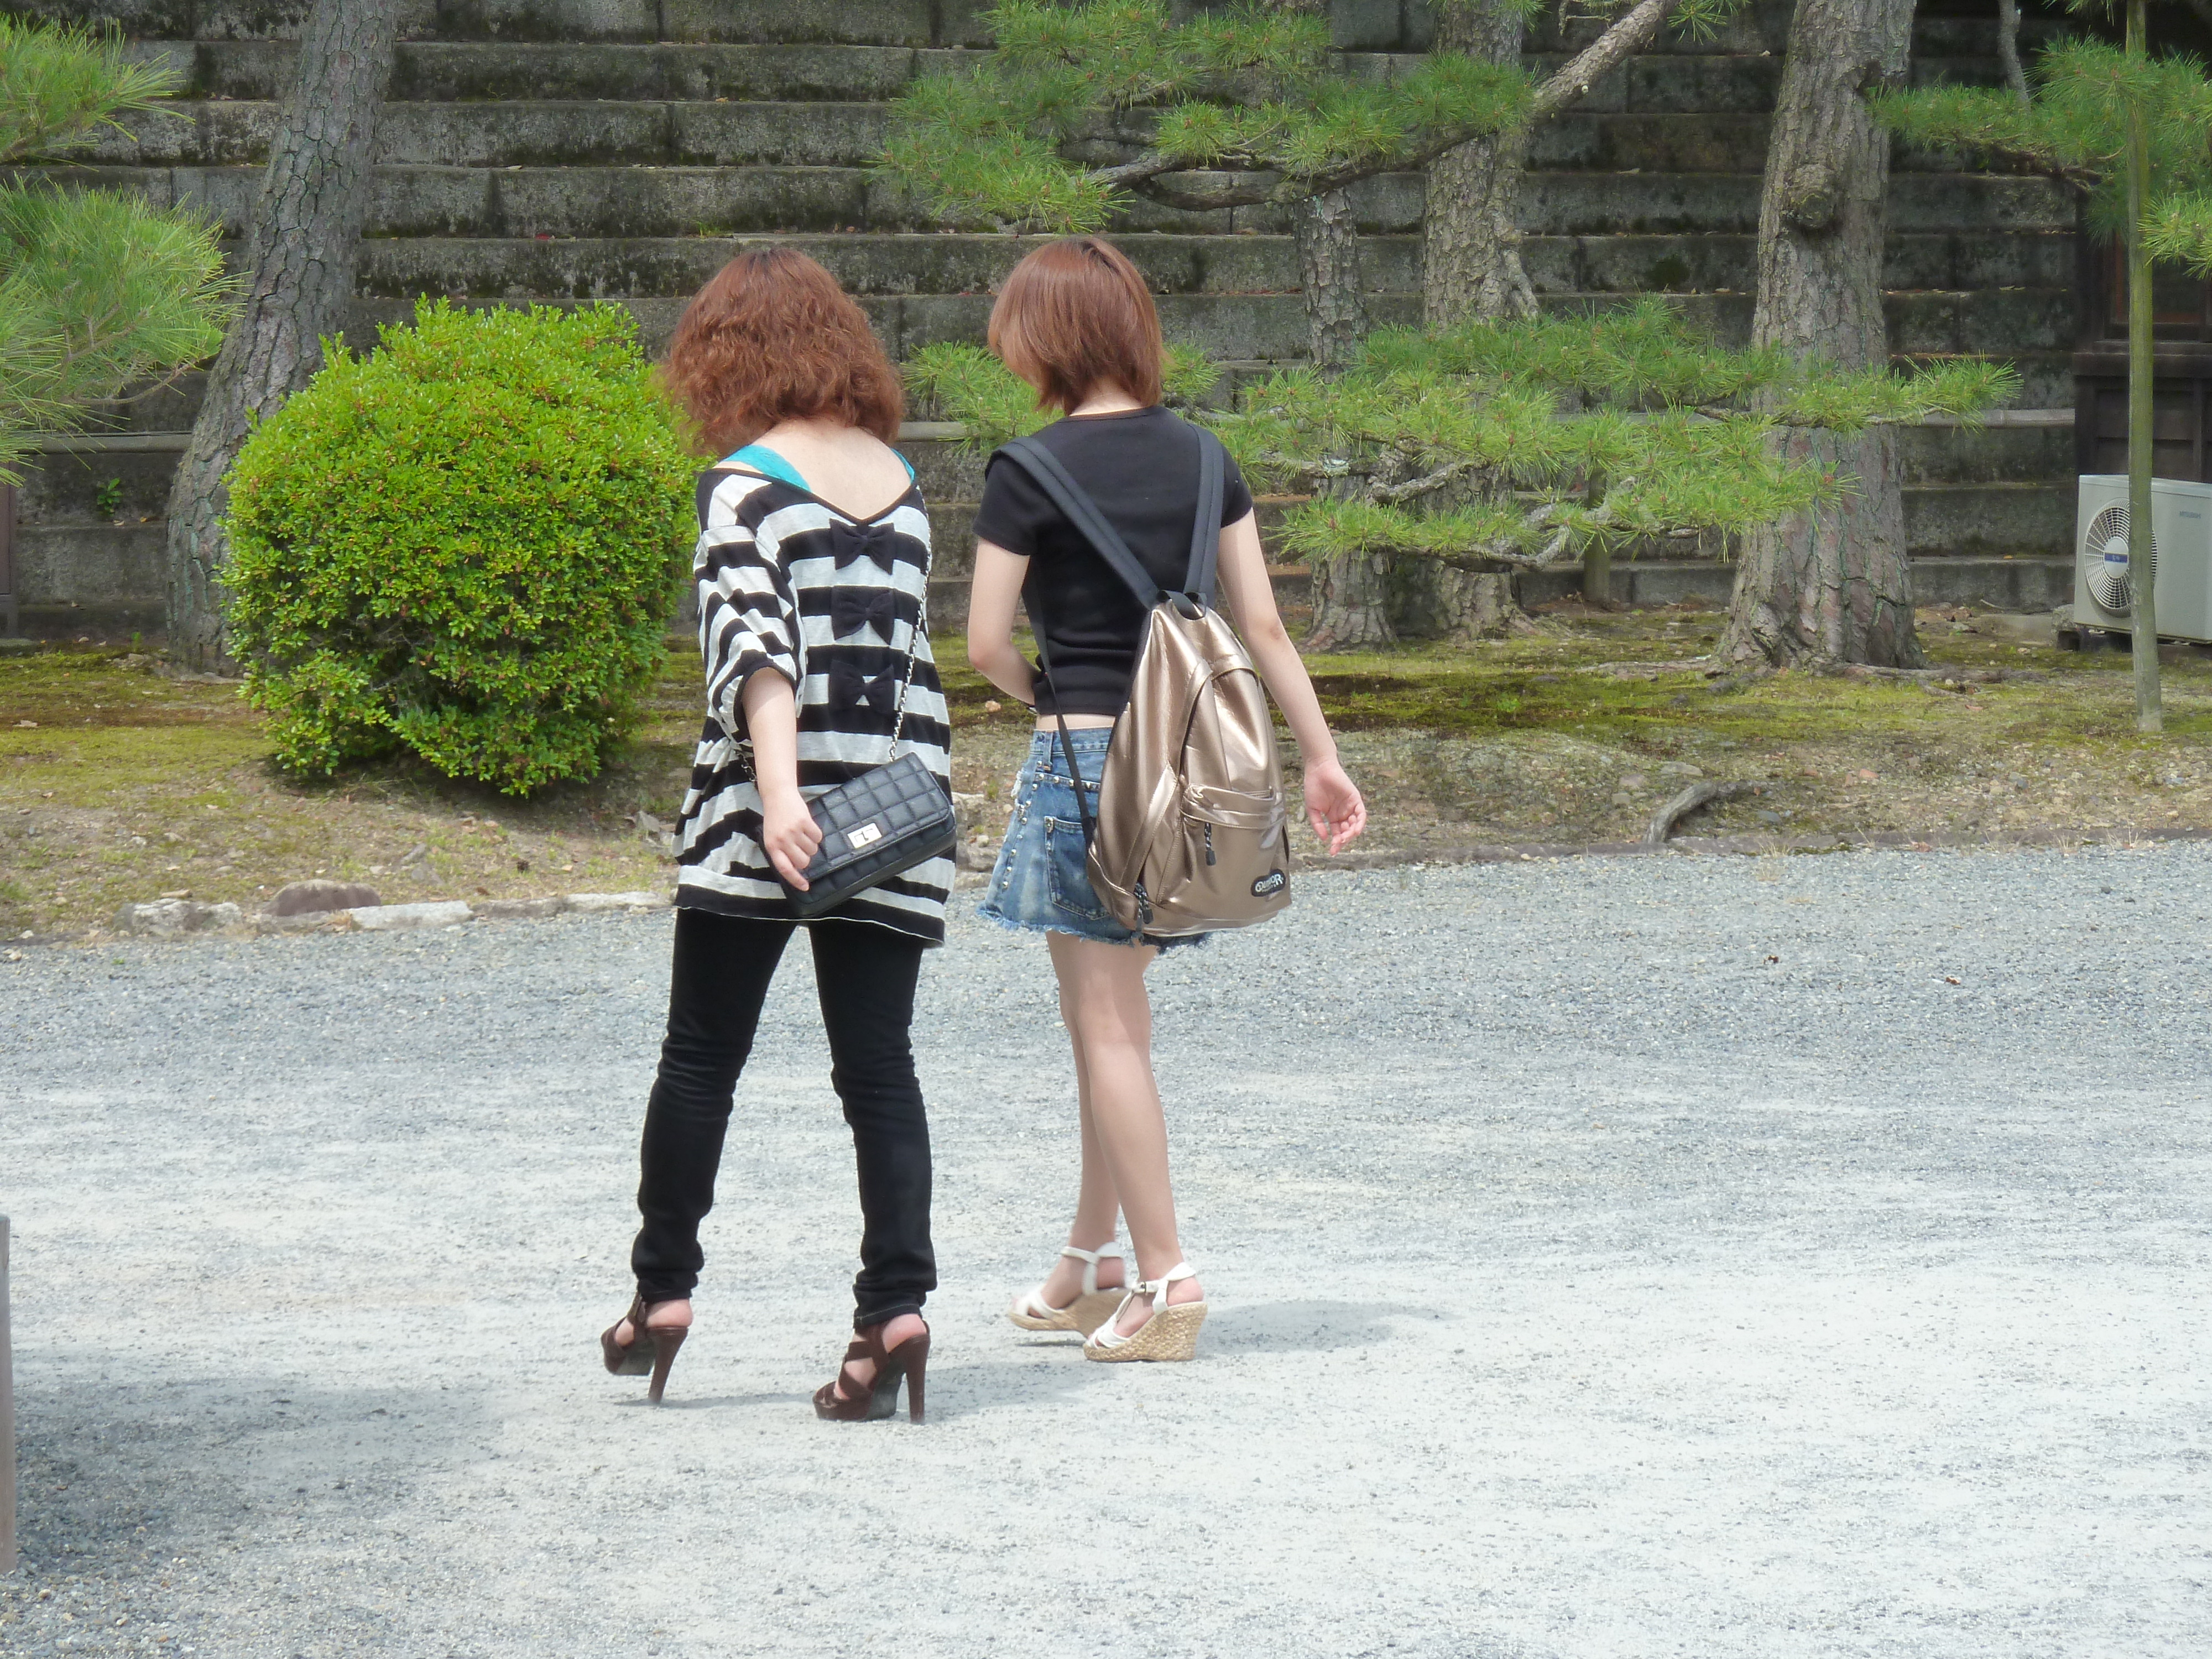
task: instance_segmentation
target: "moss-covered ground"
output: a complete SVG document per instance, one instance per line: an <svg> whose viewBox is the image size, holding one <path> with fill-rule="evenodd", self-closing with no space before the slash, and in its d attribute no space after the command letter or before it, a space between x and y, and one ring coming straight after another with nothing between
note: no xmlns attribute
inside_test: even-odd
<svg viewBox="0 0 2212 1659"><path fill-rule="evenodd" d="M1632 840L1659 802L1692 776L1761 779L1765 790L1702 815L1690 828L1790 836L1885 830L1996 834L2033 829L2212 827L2212 662L2168 650L2165 735L2136 735L2124 654L2075 655L2021 642L1996 619L1923 611L1923 641L1939 665L2034 669L2048 678L1948 690L1910 683L1781 676L1720 691L1695 663L1719 626L1715 611L1544 616L1532 632L1468 647L1432 645L1309 660L1350 764L1375 806L1369 847L1409 849L1485 842ZM368 883L387 902L655 887L671 873L651 820L673 820L699 723L695 657L674 649L639 729L601 778L520 803L392 763L311 783L281 775L234 684L166 678L147 658L79 649L0 660L0 927L12 933L81 933L104 924L121 904L176 892L258 909L284 881L319 874ZM957 787L999 798L1028 740L1027 719L966 669L962 641L939 641L955 715Z"/></svg>

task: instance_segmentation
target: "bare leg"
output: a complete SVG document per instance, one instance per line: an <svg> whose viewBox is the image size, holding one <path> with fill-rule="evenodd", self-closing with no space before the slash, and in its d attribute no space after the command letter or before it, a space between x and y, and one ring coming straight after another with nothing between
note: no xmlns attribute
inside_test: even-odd
<svg viewBox="0 0 2212 1659"><path fill-rule="evenodd" d="M1048 944L1060 987L1063 1012L1075 1041L1079 1067L1100 1156L1128 1224L1140 1278L1157 1279L1182 1260L1172 1197L1164 1119L1151 1065L1151 1015L1143 975L1158 952L1153 948L1110 945L1062 934L1048 934ZM1136 1329L1151 1313L1149 1297L1133 1298L1115 1326L1123 1332ZM1194 1279L1178 1282L1168 1293L1171 1304L1202 1299L1203 1291Z"/></svg>
<svg viewBox="0 0 2212 1659"><path fill-rule="evenodd" d="M1098 1138L1081 1039L1063 991L1061 1012L1071 1038L1078 1088L1081 1147L1081 1173L1076 1214L1066 1242L1076 1248L1095 1251L1115 1238L1120 1214L1120 1199ZM1064 1255L1057 1258L1043 1285L1043 1299L1053 1308L1066 1308L1083 1291L1084 1262ZM1127 1281L1124 1266L1118 1257L1106 1257L1098 1264L1097 1282L1100 1289L1118 1288Z"/></svg>

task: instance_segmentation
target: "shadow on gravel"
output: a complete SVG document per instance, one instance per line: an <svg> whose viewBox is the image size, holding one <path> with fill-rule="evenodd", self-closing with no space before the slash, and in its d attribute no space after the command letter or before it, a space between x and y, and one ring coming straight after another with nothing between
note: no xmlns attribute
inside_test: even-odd
<svg viewBox="0 0 2212 1659"><path fill-rule="evenodd" d="M768 1391L695 1397L678 1396L672 1381L661 1405L656 1407L642 1393L609 1402L610 1409L620 1411L696 1411L810 1403L811 1394L790 1391Z"/></svg>
<svg viewBox="0 0 2212 1659"><path fill-rule="evenodd" d="M1018 1365L1001 1363L982 1363L940 1366L933 1364L927 1373L929 1419L949 1419L1018 1406L1032 1406L1084 1392L1101 1383L1103 1373L1114 1368L1097 1365L1084 1359L1079 1344L1066 1345L1065 1363ZM900 1411L903 1421L905 1398L902 1395Z"/></svg>
<svg viewBox="0 0 2212 1659"><path fill-rule="evenodd" d="M15 1616L0 1645L5 1654L105 1653L104 1637L138 1652L151 1633L211 1651L237 1651L225 1625L238 1595L225 1567L239 1549L276 1535L345 1541L331 1548L355 1583L418 1489L422 1468L489 1442L492 1431L477 1403L464 1396L406 1388L320 1389L283 1376L180 1379L152 1386L115 1383L108 1369L126 1362L111 1354L74 1364L18 1354L19 1393L21 1571L0 1583L0 1624ZM350 1605L325 1611L341 1644L377 1627L374 1613Z"/></svg>
<svg viewBox="0 0 2212 1659"><path fill-rule="evenodd" d="M1416 1317L1423 1311L1416 1307L1315 1299L1229 1307L1209 1316L1201 1340L1234 1350L1300 1351L1360 1348L1389 1341L1395 1335L1389 1322L1395 1316Z"/></svg>

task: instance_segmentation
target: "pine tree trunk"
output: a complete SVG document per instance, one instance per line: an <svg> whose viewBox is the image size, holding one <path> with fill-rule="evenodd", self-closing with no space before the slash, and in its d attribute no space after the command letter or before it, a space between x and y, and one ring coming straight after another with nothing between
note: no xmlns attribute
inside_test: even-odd
<svg viewBox="0 0 2212 1659"><path fill-rule="evenodd" d="M1535 297L1520 258L1519 200L1528 144L1528 130L1518 128L1449 150L1431 164L1427 176L1423 252L1425 323L1432 330L1471 319L1493 319L1535 315ZM1468 0L1468 3L1443 8L1437 17L1436 47L1494 63L1516 64L1521 61L1524 24L1519 12L1494 0Z"/></svg>
<svg viewBox="0 0 2212 1659"><path fill-rule="evenodd" d="M1298 207L1295 234L1314 364L1324 373L1338 373L1350 362L1370 325L1360 287L1356 225L1346 191L1340 189L1305 199ZM1390 622L1390 562L1386 556L1364 556L1314 560L1310 568L1313 618L1306 648L1318 650L1358 649L1389 643L1396 637Z"/></svg>
<svg viewBox="0 0 2212 1659"><path fill-rule="evenodd" d="M1910 55L1912 0L1797 0L1768 154L1761 209L1753 343L1865 369L1888 362L1881 285L1889 139L1870 119L1863 94L1903 81ZM1785 665L1821 659L1914 668L1923 662L1914 628L1902 506L1900 448L1891 428L1873 428L1859 439L1803 430L1780 440L1789 452L1856 478L1857 489L1831 506L1746 536L1721 655L1729 659Z"/></svg>
<svg viewBox="0 0 2212 1659"><path fill-rule="evenodd" d="M1340 187L1303 200L1297 209L1295 239L1310 332L1310 350L1314 365L1329 374L1340 371L1350 363L1370 325L1363 296L1356 220L1347 191Z"/></svg>
<svg viewBox="0 0 2212 1659"><path fill-rule="evenodd" d="M273 413L321 367L320 338L336 330L354 295L359 242L368 207L374 135L392 65L401 0L318 0L302 31L297 76L276 137L248 236L244 261L253 274L248 296L210 376L206 394L170 495L167 525L169 653L181 666L213 672L228 665L222 574L228 548L222 521L227 504L227 476L254 422Z"/></svg>
<svg viewBox="0 0 2212 1659"><path fill-rule="evenodd" d="M1371 648L1395 643L1398 635L1390 617L1393 561L1388 554L1354 553L1313 562L1310 574L1314 619L1303 647L1308 652L1345 651Z"/></svg>
<svg viewBox="0 0 2212 1659"><path fill-rule="evenodd" d="M1998 0L1996 44L1999 59L2007 85L2022 103L2032 102L2032 95L2018 48L2020 15L2017 0Z"/></svg>

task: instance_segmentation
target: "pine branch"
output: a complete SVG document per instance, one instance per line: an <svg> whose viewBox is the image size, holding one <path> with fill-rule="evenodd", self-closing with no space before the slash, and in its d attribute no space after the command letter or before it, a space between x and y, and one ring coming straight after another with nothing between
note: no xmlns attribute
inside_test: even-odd
<svg viewBox="0 0 2212 1659"><path fill-rule="evenodd" d="M176 118L162 104L182 84L182 76L164 67L134 64L126 59L125 40L118 28L38 23L0 15L0 165L61 155L91 142L102 129L119 129L123 116L157 112Z"/></svg>
<svg viewBox="0 0 2212 1659"><path fill-rule="evenodd" d="M207 357L220 346L239 283L226 276L215 229L185 210L155 212L136 195L0 187L0 433L64 429L81 422L86 405L112 396L131 382ZM0 454L0 477L7 477L8 459Z"/></svg>
<svg viewBox="0 0 2212 1659"><path fill-rule="evenodd" d="M1602 316L1471 325L1442 331L1385 331L1370 337L1347 371L1334 379L1302 367L1247 387L1235 411L1194 408L1193 416L1213 426L1255 484L1309 497L1285 517L1277 544L1289 555L1316 558L1382 551L1473 568L1541 568L1638 538L1748 530L1833 500L1856 485L1808 460L1791 460L1772 440L1789 425L1848 430L1944 412L1971 416L2018 383L2002 365L1947 364L1902 374L1846 373L1771 350L1723 351L1661 303ZM987 447L1046 421L1029 391L975 347L933 346L907 366L916 403L969 425L970 441Z"/></svg>
<svg viewBox="0 0 2212 1659"><path fill-rule="evenodd" d="M2040 53L2030 74L2034 96L2025 103L2005 89L1950 86L1869 94L1875 118L1906 141L1946 153L1970 155L2059 179L2089 193L2094 219L2105 229L2117 228L2125 219L2118 170L2125 143L2126 112L2132 106L2146 112L2150 135L2154 200L2212 188L2212 89L2198 61L2182 54L2136 59L2107 41L2071 39Z"/></svg>
<svg viewBox="0 0 2212 1659"><path fill-rule="evenodd" d="M1542 119L1586 96L1591 87L1629 57L1641 52L1656 35L1677 7L1678 0L1643 0L1608 28L1596 41L1573 58L1538 88L1528 117L1531 122Z"/></svg>
<svg viewBox="0 0 2212 1659"><path fill-rule="evenodd" d="M1532 90L1518 69L1433 53L1414 71L1388 82L1354 82L1331 70L1322 19L1260 7L1200 15L1177 27L1160 0L1097 0L1069 7L1015 0L989 14L1000 46L989 62L960 76L927 77L896 100L881 171L951 222L988 220L1061 231L1099 228L1123 191L1193 210L1301 201L1389 170L1416 167L1467 140L1504 130L1524 117ZM1070 153L1094 150L1098 118L1150 121L1151 138L1133 156L1088 166Z"/></svg>

